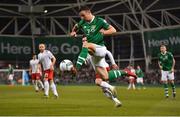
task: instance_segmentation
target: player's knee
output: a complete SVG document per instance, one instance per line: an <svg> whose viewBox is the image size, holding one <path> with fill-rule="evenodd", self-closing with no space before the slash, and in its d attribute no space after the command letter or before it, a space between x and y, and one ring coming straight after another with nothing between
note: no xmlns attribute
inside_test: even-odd
<svg viewBox="0 0 180 117"><path fill-rule="evenodd" d="M95 83L96 85L100 85L102 81L102 79L98 78L96 78Z"/></svg>

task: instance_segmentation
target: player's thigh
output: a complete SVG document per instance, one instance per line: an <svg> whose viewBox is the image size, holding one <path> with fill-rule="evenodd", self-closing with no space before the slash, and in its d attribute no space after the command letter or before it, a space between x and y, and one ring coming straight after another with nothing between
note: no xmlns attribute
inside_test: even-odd
<svg viewBox="0 0 180 117"><path fill-rule="evenodd" d="M174 72L169 72L168 75L168 80L173 81L174 79Z"/></svg>
<svg viewBox="0 0 180 117"><path fill-rule="evenodd" d="M96 73L98 73L102 79L103 78L104 80L108 80L108 73L105 67L96 66Z"/></svg>
<svg viewBox="0 0 180 117"><path fill-rule="evenodd" d="M105 57L106 56L107 48L105 46L95 45L95 51L94 56L101 57Z"/></svg>
<svg viewBox="0 0 180 117"><path fill-rule="evenodd" d="M165 71L161 70L161 81L163 82L167 82L168 78L167 80L168 75L168 71Z"/></svg>
<svg viewBox="0 0 180 117"><path fill-rule="evenodd" d="M8 78L9 80L13 80L13 74L10 74Z"/></svg>
<svg viewBox="0 0 180 117"><path fill-rule="evenodd" d="M36 73L35 76L36 80L39 80L40 78L40 73Z"/></svg>
<svg viewBox="0 0 180 117"><path fill-rule="evenodd" d="M44 71L45 75L44 73L44 79L47 80L53 80L54 75L54 71L52 70L48 70Z"/></svg>
<svg viewBox="0 0 180 117"><path fill-rule="evenodd" d="M95 80L95 84L98 85L100 85L102 81L103 80L99 77L98 76Z"/></svg>
<svg viewBox="0 0 180 117"><path fill-rule="evenodd" d="M31 74L31 78L32 80L36 80L36 74L32 73L34 74Z"/></svg>
<svg viewBox="0 0 180 117"><path fill-rule="evenodd" d="M140 78L137 78L136 82L138 83L142 82L140 80Z"/></svg>
<svg viewBox="0 0 180 117"><path fill-rule="evenodd" d="M137 78L137 83L143 83L143 78Z"/></svg>
<svg viewBox="0 0 180 117"><path fill-rule="evenodd" d="M89 51L91 51L95 52L95 45L92 43L84 42L83 45L83 47L88 48Z"/></svg>

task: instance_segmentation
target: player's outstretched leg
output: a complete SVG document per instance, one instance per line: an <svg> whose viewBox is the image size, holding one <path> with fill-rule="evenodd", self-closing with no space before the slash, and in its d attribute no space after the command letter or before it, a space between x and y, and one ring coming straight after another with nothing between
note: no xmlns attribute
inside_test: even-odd
<svg viewBox="0 0 180 117"><path fill-rule="evenodd" d="M122 76L122 77L125 76L131 76L136 78L137 77L134 73L121 70L112 70L108 72L109 80L112 80L118 78Z"/></svg>

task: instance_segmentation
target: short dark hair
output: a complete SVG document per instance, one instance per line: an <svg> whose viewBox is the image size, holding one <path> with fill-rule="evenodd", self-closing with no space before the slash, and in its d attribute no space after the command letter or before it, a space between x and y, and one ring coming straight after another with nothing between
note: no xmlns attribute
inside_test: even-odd
<svg viewBox="0 0 180 117"><path fill-rule="evenodd" d="M80 7L79 12L84 11L90 11L90 8L87 6L81 6L81 9Z"/></svg>
<svg viewBox="0 0 180 117"><path fill-rule="evenodd" d="M166 47L166 45L162 43L160 46L161 47Z"/></svg>

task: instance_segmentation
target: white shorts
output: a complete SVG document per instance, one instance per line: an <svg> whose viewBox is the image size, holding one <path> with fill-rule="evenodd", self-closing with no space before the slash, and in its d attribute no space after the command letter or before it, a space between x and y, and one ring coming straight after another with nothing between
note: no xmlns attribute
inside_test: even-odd
<svg viewBox="0 0 180 117"><path fill-rule="evenodd" d="M103 67L104 68L109 67L109 66L105 60L105 58L98 57L96 56L92 56L92 66L99 67Z"/></svg>
<svg viewBox="0 0 180 117"><path fill-rule="evenodd" d="M137 78L136 82L137 80L137 83L143 83L143 78Z"/></svg>
<svg viewBox="0 0 180 117"><path fill-rule="evenodd" d="M95 46L95 52L93 56L102 57L102 58L106 56L106 54L107 48L104 46L102 46L94 44Z"/></svg>
<svg viewBox="0 0 180 117"><path fill-rule="evenodd" d="M174 80L174 72L166 71L161 70L161 81Z"/></svg>
<svg viewBox="0 0 180 117"><path fill-rule="evenodd" d="M13 76L15 76L13 74L9 74L8 79L9 80L13 80Z"/></svg>
<svg viewBox="0 0 180 117"><path fill-rule="evenodd" d="M108 67L109 67L109 66L105 59L106 53L107 50L105 46L102 46L94 44L95 46L95 52L93 56L91 56L92 63L91 61L92 66L95 66L96 68L96 66L105 68Z"/></svg>

